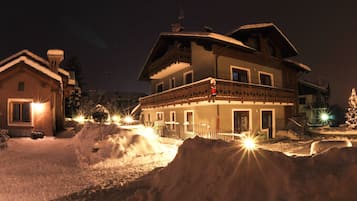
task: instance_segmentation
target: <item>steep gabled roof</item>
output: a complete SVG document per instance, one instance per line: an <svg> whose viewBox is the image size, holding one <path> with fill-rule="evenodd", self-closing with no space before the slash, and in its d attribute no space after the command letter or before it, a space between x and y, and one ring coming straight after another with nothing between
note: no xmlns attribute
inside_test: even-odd
<svg viewBox="0 0 357 201"><path fill-rule="evenodd" d="M256 51L255 49L244 44L240 41L231 37L224 35L216 33L208 32L162 32L150 52L139 75L138 79L141 80L147 80L147 78L145 78L145 74L146 74L148 69L147 69L150 64L151 60L158 54L158 50L164 42L166 40L175 39L179 39L202 40L207 40L212 42L213 43L227 45L241 49L245 51L252 52Z"/></svg>
<svg viewBox="0 0 357 201"><path fill-rule="evenodd" d="M40 72L45 75L53 79L58 81L62 84L62 80L61 76L52 71L48 68L49 64L46 60L35 54L25 49L4 59L4 60L0 61L0 73L1 73L13 67L18 63L23 62L29 66Z"/></svg>
<svg viewBox="0 0 357 201"><path fill-rule="evenodd" d="M248 34L256 32L260 32L271 33L275 38L279 42L283 45L283 57L289 57L298 55L298 51L297 50L294 46L278 27L275 24L271 23L260 23L256 24L250 24L241 26L238 28L226 34L228 36L235 38L239 40Z"/></svg>

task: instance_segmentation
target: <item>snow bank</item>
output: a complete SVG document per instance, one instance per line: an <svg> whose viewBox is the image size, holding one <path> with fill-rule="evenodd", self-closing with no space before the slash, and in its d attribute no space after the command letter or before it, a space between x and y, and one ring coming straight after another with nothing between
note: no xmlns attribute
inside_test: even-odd
<svg viewBox="0 0 357 201"><path fill-rule="evenodd" d="M337 200L351 201L356 200L357 172L357 148L351 148L333 149L323 154L312 157L304 157L292 158L281 153L263 150L256 150L252 152L245 152L238 144L225 142L218 140L209 140L196 137L185 141L180 148L175 158L168 166L157 172L150 177L148 187L137 190L128 200L143 200L198 201L202 200L213 201L261 201L287 201L310 200L314 201Z"/></svg>
<svg viewBox="0 0 357 201"><path fill-rule="evenodd" d="M162 153L170 150L167 146L163 144L161 139L153 134L141 133L137 128L136 130L122 129L115 125L108 125L92 124L90 123L85 125L83 129L77 134L74 141L77 148L77 154L82 165L91 165L111 159L120 159L120 161L116 160L111 162L119 163L121 164L135 158ZM173 147L176 148L175 155L177 151L177 145ZM173 155L170 161L173 159L174 155Z"/></svg>

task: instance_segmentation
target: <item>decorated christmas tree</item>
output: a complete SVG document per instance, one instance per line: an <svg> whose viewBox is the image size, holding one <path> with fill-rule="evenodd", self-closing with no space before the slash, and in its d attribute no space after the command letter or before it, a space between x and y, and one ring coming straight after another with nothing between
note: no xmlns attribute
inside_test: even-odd
<svg viewBox="0 0 357 201"><path fill-rule="evenodd" d="M356 129L357 129L357 97L356 92L354 87L352 90L351 96L350 96L348 101L349 107L347 110L346 117L346 124L347 124L349 128Z"/></svg>

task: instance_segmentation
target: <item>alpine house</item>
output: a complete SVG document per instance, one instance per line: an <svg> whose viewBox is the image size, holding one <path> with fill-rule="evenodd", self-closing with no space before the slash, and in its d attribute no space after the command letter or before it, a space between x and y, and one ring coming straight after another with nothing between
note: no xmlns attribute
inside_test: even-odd
<svg viewBox="0 0 357 201"><path fill-rule="evenodd" d="M278 27L271 23L261 23L242 26L225 35L216 33L209 30L202 32L187 32L179 30L161 33L158 39L151 50L145 63L139 75L139 80L151 82L151 94L140 99L142 110L141 120L147 125L160 127L162 134L176 135L183 138L198 135L206 137L219 138L233 137L237 134L246 133L255 134L259 133L266 138L274 138L277 132L285 129L289 118L297 114L298 86L298 76L300 72L307 72L311 71L310 67L287 58L298 55L298 51Z"/></svg>

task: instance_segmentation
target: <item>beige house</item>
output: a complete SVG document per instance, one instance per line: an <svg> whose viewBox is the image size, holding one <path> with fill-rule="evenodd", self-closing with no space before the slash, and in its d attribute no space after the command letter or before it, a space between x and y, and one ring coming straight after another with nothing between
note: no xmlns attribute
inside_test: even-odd
<svg viewBox="0 0 357 201"><path fill-rule="evenodd" d="M297 113L297 81L299 72L310 72L310 67L286 58L298 55L296 49L278 27L271 23L263 24L245 25L225 35L211 32L175 32L161 33L157 41L151 51L139 76L139 80L149 81L151 85L151 95L144 97L140 99L142 110L141 118L144 123L150 125L165 125L164 134L172 134L187 137L194 135L200 135L208 137L219 138L245 132L260 133L269 138L274 138L278 131L286 128L287 119Z"/></svg>
<svg viewBox="0 0 357 201"><path fill-rule="evenodd" d="M70 77L70 73L59 66L64 57L64 52L61 50L48 50L47 54L48 59L43 58L27 50L23 50L0 61L0 128L9 130L9 136L29 136L31 132L38 131L50 136L55 134L58 130L63 129L64 121L64 98L70 95L75 84L75 80Z"/></svg>

